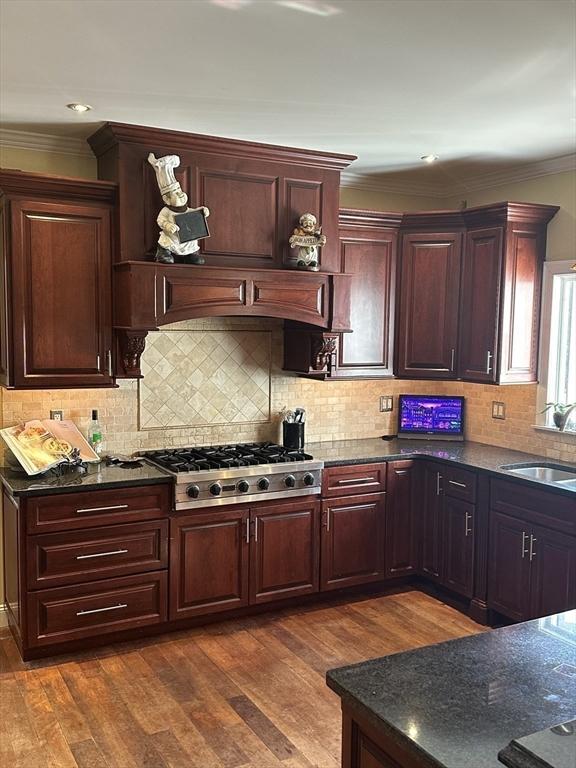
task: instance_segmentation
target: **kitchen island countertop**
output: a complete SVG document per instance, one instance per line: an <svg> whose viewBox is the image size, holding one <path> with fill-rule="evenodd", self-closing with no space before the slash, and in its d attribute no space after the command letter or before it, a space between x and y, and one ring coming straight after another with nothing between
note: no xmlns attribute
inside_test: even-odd
<svg viewBox="0 0 576 768"><path fill-rule="evenodd" d="M357 713L382 735L383 743L393 743L413 755L419 765L441 768L502 768L497 755L512 740L573 719L576 715L576 610L565 613L332 670L327 673L328 686L339 695L353 715Z"/></svg>

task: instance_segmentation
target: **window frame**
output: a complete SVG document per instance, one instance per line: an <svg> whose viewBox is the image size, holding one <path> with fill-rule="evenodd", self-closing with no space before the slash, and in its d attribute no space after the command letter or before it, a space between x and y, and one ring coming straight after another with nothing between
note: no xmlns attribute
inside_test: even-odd
<svg viewBox="0 0 576 768"><path fill-rule="evenodd" d="M574 260L563 260L561 261L545 261L544 266L542 290L540 334L539 359L539 381L537 395L536 427L551 430L558 432L557 428L550 422L551 416L547 413L542 413L547 401L547 394L549 383L549 367L552 318L553 286L555 275L569 274L573 272ZM570 429L566 429L562 434L576 436L576 421L571 417Z"/></svg>

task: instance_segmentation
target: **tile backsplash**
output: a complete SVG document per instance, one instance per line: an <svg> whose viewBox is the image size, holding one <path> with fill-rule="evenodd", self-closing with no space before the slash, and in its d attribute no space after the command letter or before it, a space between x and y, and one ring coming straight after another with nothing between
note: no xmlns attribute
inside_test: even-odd
<svg viewBox="0 0 576 768"><path fill-rule="evenodd" d="M544 455L550 458L576 463L576 435L537 431L533 428L536 418L536 385L496 386L449 382L385 380L321 382L290 375L282 371L282 322L266 319L213 318L165 327L158 337L166 336L174 347L158 356L156 336L152 333L144 356L145 380L140 385L133 380L119 381L119 387L111 389L33 391L3 390L0 394L3 426L7 426L32 418L48 418L50 409L60 409L85 432L92 408L97 408L105 431L106 449L111 452L125 452L162 447L272 440L280 439L280 411L283 406L301 406L307 409L306 440L311 441L373 437L395 432L397 397L400 392L430 394L456 394L465 396L467 403L466 439ZM506 404L506 420L495 420L490 417L494 398ZM395 409L389 413L379 412L380 395L393 395ZM214 351L217 346L220 365L202 365L206 349ZM163 385L171 379L180 399L176 405L175 395ZM172 369L160 362L172 359ZM150 397L154 402L155 413L147 403ZM209 390L215 380L221 383L216 389ZM193 375L198 370L202 372L203 377ZM179 386L183 377L187 385Z"/></svg>

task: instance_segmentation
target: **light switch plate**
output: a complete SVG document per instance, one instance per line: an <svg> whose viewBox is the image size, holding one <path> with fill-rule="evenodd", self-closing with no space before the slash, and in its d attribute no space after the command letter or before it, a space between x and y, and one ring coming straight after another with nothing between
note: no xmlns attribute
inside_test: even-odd
<svg viewBox="0 0 576 768"><path fill-rule="evenodd" d="M505 420L506 416L506 407L504 402L498 401L492 401L492 418L497 419Z"/></svg>
<svg viewBox="0 0 576 768"><path fill-rule="evenodd" d="M63 411L61 410L50 410L50 418L51 420L62 421L63 419Z"/></svg>
<svg viewBox="0 0 576 768"><path fill-rule="evenodd" d="M393 411L393 396L380 396L380 412L389 412Z"/></svg>

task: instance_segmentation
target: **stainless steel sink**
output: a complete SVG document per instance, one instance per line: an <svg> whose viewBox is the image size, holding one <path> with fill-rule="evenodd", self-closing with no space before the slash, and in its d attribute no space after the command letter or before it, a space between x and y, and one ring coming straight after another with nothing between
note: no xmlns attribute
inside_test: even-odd
<svg viewBox="0 0 576 768"><path fill-rule="evenodd" d="M520 465L504 465L501 468L522 476L542 481L558 483L565 485L570 484L568 487L576 487L576 470L572 470L568 468L561 468L552 464L522 464Z"/></svg>

